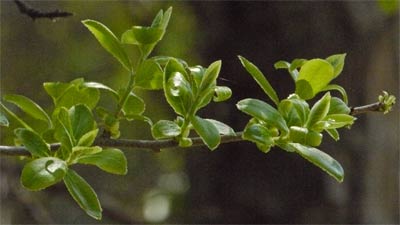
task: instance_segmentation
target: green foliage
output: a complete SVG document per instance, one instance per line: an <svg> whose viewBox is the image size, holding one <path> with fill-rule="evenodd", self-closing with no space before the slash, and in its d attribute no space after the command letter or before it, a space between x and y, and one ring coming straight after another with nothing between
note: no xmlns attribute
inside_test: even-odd
<svg viewBox="0 0 400 225"><path fill-rule="evenodd" d="M104 49L117 59L129 74L127 85L116 90L104 84L96 82L86 82L82 77L68 82L45 82L43 87L52 100L54 105L51 114L46 113L40 106L30 99L21 95L10 94L4 96L4 100L15 105L28 115L36 119L47 123L47 130L39 133L37 128L31 126L1 103L0 126L9 126L9 121L4 112L21 126L14 130L17 145L23 145L31 155L21 174L21 184L29 190L37 191L63 181L68 191L80 207L90 216L96 219L102 219L102 209L96 193L84 179L71 168L75 163L95 166L106 172L118 175L127 175L127 159L121 150L114 148L103 148L96 145L99 137L117 139L120 135L119 127L122 121L140 120L150 124L152 136L156 139L172 139L182 147L190 147L193 143L191 133L192 129L210 150L215 150L219 145L223 136L236 136L235 131L223 122L198 116L198 112L212 101L221 102L229 99L233 93L229 87L216 85L222 63L219 59L206 67L198 65L190 67L184 60L168 56L149 56L159 41L163 38L171 16L172 7L165 12L161 9L150 26L135 26L123 32L120 39L107 27L101 23L93 20L82 21ZM275 146L292 153L298 154L342 183L344 176L344 171L340 164L330 156L315 148L321 145L324 131L335 140L339 140L339 128L350 127L355 120L348 105L347 95L343 87L330 83L343 71L346 54L337 54L324 59L295 59L290 63L286 61L279 61L274 65L276 69L286 69L295 83L295 91L285 99L281 99L258 67L244 57L239 56L240 62L274 104L273 106L259 99L247 98L239 101L236 105L239 110L251 117L242 134L242 139L254 142L260 151L267 153ZM152 120L144 115L146 107L144 100L134 92L135 88L150 90L162 90L167 102L177 115L174 121L160 120L153 124ZM385 113L390 111L395 102L395 97L385 92L379 98L379 110ZM115 102L106 106L98 106L102 90L112 95ZM129 58L124 45L135 45L141 54L136 60ZM310 107L308 101L325 92L325 94ZM333 97L329 91L338 91L343 98ZM60 145L49 146L55 141Z"/></svg>

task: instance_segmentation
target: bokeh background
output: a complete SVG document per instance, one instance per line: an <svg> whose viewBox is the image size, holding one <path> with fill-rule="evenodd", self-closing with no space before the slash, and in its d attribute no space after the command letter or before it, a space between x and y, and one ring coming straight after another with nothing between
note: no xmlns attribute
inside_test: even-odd
<svg viewBox="0 0 400 225"><path fill-rule="evenodd" d="M158 11L173 6L173 13L166 35L153 54L168 55L184 59L190 64L207 66L218 58L223 61L220 84L232 87L234 97L225 103L213 104L199 112L205 116L212 117L231 125L236 130L241 130L249 117L236 111L235 104L240 99L251 97L267 100L266 96L240 65L236 55L241 54L255 63L268 77L282 99L293 91L294 86L287 72L273 69L274 62L284 59L290 61L295 58L324 58L335 53L348 53L343 74L335 81L347 89L350 105L355 106L374 102L383 89L399 96L399 20L398 5L388 2L366 1L172 1L28 1L30 5L43 11L58 9L74 12L73 17L51 21L47 19L32 20L19 12L13 1L2 1L0 5L1 19L1 94L14 93L29 96L47 109L51 110L51 100L42 88L42 83L48 81L69 81L79 77L103 83L115 88L127 83L127 75L116 60L106 52L79 21L89 18L101 21L118 35L133 25L149 25ZM0 224L101 224L162 223L260 223L265 224L282 223L313 224L356 223L399 224L399 106L392 112L387 115L376 114L360 115L351 130L342 130L341 141L337 143L327 138L321 148L341 162L346 174L344 182L340 184L296 154L290 154L277 148L266 154L259 151L252 144L244 142L222 145L213 153L204 148L176 149L155 153L151 151L126 150L130 170L126 176L113 176L91 167L80 166L75 167L97 192L104 209L103 221L95 221L84 214L68 194L63 183L39 192L29 192L20 186L19 177L23 162L14 157L0 157ZM174 113L167 105L161 92L146 92L138 90L138 94L147 100L146 114L156 121L162 118L173 119ZM123 138L151 139L149 127L140 121L122 125ZM8 129L1 128L1 145L13 145L12 128ZM106 95L100 104L111 104ZM135 49L127 49L134 58ZM21 112L9 105L16 112L23 116Z"/></svg>

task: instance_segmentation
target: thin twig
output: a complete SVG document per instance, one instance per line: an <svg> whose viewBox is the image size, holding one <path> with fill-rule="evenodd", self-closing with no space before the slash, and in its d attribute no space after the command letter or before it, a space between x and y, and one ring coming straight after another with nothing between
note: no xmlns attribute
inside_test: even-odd
<svg viewBox="0 0 400 225"><path fill-rule="evenodd" d="M145 140L123 139L113 139L100 137L92 144L103 147L118 147L126 149L150 149L158 152L161 149L166 149L175 148L179 147L179 143L175 139L155 140ZM0 146L0 156L6 155L11 156L31 156L24 146ZM350 115L356 115L371 112L382 112L383 103L377 102L372 104L361 106L351 108ZM236 132L235 135L225 135L221 136L221 143L226 143L243 141L242 136L242 132ZM192 137L193 146L204 146L204 143L200 137ZM50 145L51 150L56 150L60 147L60 143L55 143Z"/></svg>

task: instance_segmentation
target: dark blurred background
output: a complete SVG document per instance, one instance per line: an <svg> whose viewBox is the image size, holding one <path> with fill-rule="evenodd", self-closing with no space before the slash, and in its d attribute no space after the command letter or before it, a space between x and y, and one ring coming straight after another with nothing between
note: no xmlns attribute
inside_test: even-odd
<svg viewBox="0 0 400 225"><path fill-rule="evenodd" d="M27 95L49 110L52 104L42 87L42 83L48 81L69 81L82 76L89 81L98 81L115 88L127 82L127 75L115 59L106 52L79 21L89 18L100 21L109 27L118 36L133 25L149 25L158 11L173 6L173 13L166 35L153 54L168 55L185 59L190 64L207 66L215 60L223 59L220 84L231 86L234 97L225 103L213 104L199 113L228 123L236 130L242 130L249 117L236 111L235 102L248 96L267 100L266 96L240 65L236 55L242 55L255 63L267 76L282 98L293 92L294 85L286 71L276 71L272 65L277 61L298 58L324 58L335 53L347 53L346 64L343 73L335 82L345 87L348 93L350 105L356 106L374 102L383 89L399 96L399 19L398 6L391 6L390 2L364 1L175 1L28 1L31 6L45 11L57 9L74 12L74 16L53 22L47 19L32 20L19 12L13 1L1 1L1 94L14 93ZM392 112L387 115L376 114L360 115L351 130L342 130L340 142L335 142L326 137L321 149L340 161L345 170L345 181L340 184L304 159L276 148L267 154L259 152L253 144L242 142L222 145L213 153L204 148L176 149L155 153L151 151L126 151L129 163L129 173L125 177L109 175L95 168L81 166L75 167L97 192L104 209L103 221L96 221L88 217L69 196L62 183L40 192L30 192L20 187L19 176L23 163L15 157L0 157L1 224L24 224L171 223L247 223L348 224L352 223L399 224L399 106ZM145 92L138 89L137 93L147 100L146 114L156 121L162 118L173 119L175 114L167 106L161 92ZM151 139L149 127L139 121L123 125L123 137ZM1 144L13 145L12 127L8 129L1 128ZM107 96L100 104L110 104ZM9 105L16 112L23 116L21 112ZM128 49L135 58L134 49Z"/></svg>

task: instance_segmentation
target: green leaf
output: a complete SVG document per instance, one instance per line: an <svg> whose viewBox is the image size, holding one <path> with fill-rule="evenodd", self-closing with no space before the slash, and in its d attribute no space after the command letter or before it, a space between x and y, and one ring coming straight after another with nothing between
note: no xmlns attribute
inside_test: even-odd
<svg viewBox="0 0 400 225"><path fill-rule="evenodd" d="M7 127L9 126L9 122L6 116L0 111L0 126L4 126Z"/></svg>
<svg viewBox="0 0 400 225"><path fill-rule="evenodd" d="M292 71L297 69L298 68L302 67L308 60L304 59L294 59L291 63L289 69L289 71Z"/></svg>
<svg viewBox="0 0 400 225"><path fill-rule="evenodd" d="M111 93L114 97L118 98L118 93L116 91L109 87L101 83L95 82L86 82L82 84L86 87L92 88L105 90Z"/></svg>
<svg viewBox="0 0 400 225"><path fill-rule="evenodd" d="M331 99L330 106L329 110L328 115L331 114L350 114L351 110L347 105L347 104L340 99L336 97L332 97Z"/></svg>
<svg viewBox="0 0 400 225"><path fill-rule="evenodd" d="M22 126L26 128L26 129L33 130L32 128L16 115L11 111L4 105L0 102L0 106L7 114L11 116L11 118L12 118L22 125Z"/></svg>
<svg viewBox="0 0 400 225"><path fill-rule="evenodd" d="M105 148L100 152L93 154L86 155L82 156L78 159L78 163L94 165L105 171L109 173L120 175L126 175L127 173L127 160L124 154L121 150L114 148Z"/></svg>
<svg viewBox="0 0 400 225"><path fill-rule="evenodd" d="M130 60L128 56L122 47L121 44L117 38L112 32L111 30L101 23L97 21L91 20L83 20L82 22L89 30L92 33L102 46L105 49L115 57L123 66L125 68L129 71L133 70L132 69L132 66Z"/></svg>
<svg viewBox="0 0 400 225"><path fill-rule="evenodd" d="M75 139L75 140L79 140L83 135L96 128L96 123L94 119L91 111L87 106L83 105L80 104L73 107L69 110L69 114L71 122L72 129L72 133Z"/></svg>
<svg viewBox="0 0 400 225"><path fill-rule="evenodd" d="M40 136L40 135L33 131L25 128L19 128L15 130L15 134L17 137L30 153L35 157L45 157L50 155L51 154L49 146Z"/></svg>
<svg viewBox="0 0 400 225"><path fill-rule="evenodd" d="M136 39L139 44L144 44L142 45L148 44L152 44L157 42L162 39L161 38L163 34L163 29L158 28L154 27L149 27L136 26L132 27L132 33L134 34L134 38Z"/></svg>
<svg viewBox="0 0 400 225"><path fill-rule="evenodd" d="M258 67L240 55L239 58L242 64L249 73L256 81L263 90L270 98L277 106L279 103L279 99L276 92L263 74L258 68Z"/></svg>
<svg viewBox="0 0 400 225"><path fill-rule="evenodd" d="M288 98L281 101L278 107L279 111L286 121L288 127L293 126L302 126L305 124L308 117L310 111L309 106L307 102L299 98L298 97L296 94L289 96Z"/></svg>
<svg viewBox="0 0 400 225"><path fill-rule="evenodd" d="M26 113L33 117L33 118L47 122L47 123L50 129L53 126L51 120L45 111L37 104L30 99L22 95L8 94L3 97L3 99L16 105L20 108Z"/></svg>
<svg viewBox="0 0 400 225"><path fill-rule="evenodd" d="M279 61L274 64L274 68L277 69L289 69L291 64L289 62L282 60Z"/></svg>
<svg viewBox="0 0 400 225"><path fill-rule="evenodd" d="M36 159L26 164L23 169L21 175L20 179L23 186L28 189L32 191L37 191L45 188L57 183L63 179L65 175L67 170L67 166L66 162L57 158L51 157L45 157L43 158Z"/></svg>
<svg viewBox="0 0 400 225"><path fill-rule="evenodd" d="M123 107L123 111L125 116L140 115L145 111L145 104L143 100L143 99L136 95L132 92L131 91L126 102Z"/></svg>
<svg viewBox="0 0 400 225"><path fill-rule="evenodd" d="M99 129L95 129L88 132L83 135L82 136L78 141L77 146L91 146L95 140L97 136Z"/></svg>
<svg viewBox="0 0 400 225"><path fill-rule="evenodd" d="M312 147L308 147L297 143L289 143L289 145L293 147L296 151L296 152L309 161L320 168L327 173L333 177L339 182L342 182L344 178L344 172L342 166L337 161L327 154L317 149Z"/></svg>
<svg viewBox="0 0 400 225"><path fill-rule="evenodd" d="M321 59L313 59L308 61L302 66L297 80L296 81L296 94L300 96L303 99L307 100L312 98L318 93L326 87L334 77L334 69L330 63L325 60Z"/></svg>
<svg viewBox="0 0 400 225"><path fill-rule="evenodd" d="M221 102L226 100L230 98L232 94L232 92L230 88L225 86L216 86L215 89L215 96L213 98L214 101L217 102Z"/></svg>
<svg viewBox="0 0 400 225"><path fill-rule="evenodd" d="M226 124L216 120L210 119L204 119L212 123L217 129L219 133L219 134L224 135L228 135L232 136L236 135L234 130L229 126Z"/></svg>
<svg viewBox="0 0 400 225"><path fill-rule="evenodd" d="M338 131L335 129L326 129L326 132L336 141L338 141L340 139Z"/></svg>
<svg viewBox="0 0 400 225"><path fill-rule="evenodd" d="M75 164L80 158L84 157L98 153L102 151L102 148L98 146L86 147L88 146L76 146L72 148L72 153L68 161L69 164Z"/></svg>
<svg viewBox="0 0 400 225"><path fill-rule="evenodd" d="M55 127L55 133L54 135L55 139L59 141L64 148L70 152L76 141L74 137L73 132L70 115L68 111L65 107L61 107L59 111L56 122ZM68 157L68 155L65 156Z"/></svg>
<svg viewBox="0 0 400 225"><path fill-rule="evenodd" d="M220 142L220 138L219 131L213 122L203 119L197 116L193 116L191 119L191 122L195 130L200 137L210 150L215 150L218 146Z"/></svg>
<svg viewBox="0 0 400 225"><path fill-rule="evenodd" d="M192 90L190 84L187 79L187 75L185 70L181 64L177 60L172 59L168 63L165 69L164 73L164 82L163 80L164 93L168 103L174 110L178 114L184 116L189 109L192 101L193 95Z"/></svg>
<svg viewBox="0 0 400 225"><path fill-rule="evenodd" d="M342 71L344 66L345 56L346 58L346 53L342 54L338 54L327 57L326 60L327 61L333 66L334 70L334 78L338 76Z"/></svg>
<svg viewBox="0 0 400 225"><path fill-rule="evenodd" d="M216 80L219 74L221 68L221 64L222 64L221 60L219 60L214 62L205 70L204 75L200 84L199 87L200 94L204 93L202 92L207 92L208 89L212 87L216 84Z"/></svg>
<svg viewBox="0 0 400 225"><path fill-rule="evenodd" d="M272 136L268 129L260 124L256 123L254 124L248 124L245 129L243 133L243 139L248 140L254 142L258 144L258 146L263 146L262 148L258 148L262 151L266 153L270 150L270 147L274 145L274 140L273 142Z"/></svg>
<svg viewBox="0 0 400 225"><path fill-rule="evenodd" d="M320 91L328 91L335 90L339 92L340 92L340 93L343 97L343 102L344 100L345 104L348 104L348 97L346 92L344 88L338 85L334 84L330 84L328 85Z"/></svg>
<svg viewBox="0 0 400 225"><path fill-rule="evenodd" d="M160 120L152 126L151 130L152 134L152 136L156 139L170 138L175 137L181 134L181 128L175 122L167 120Z"/></svg>
<svg viewBox="0 0 400 225"><path fill-rule="evenodd" d="M260 100L248 98L240 101L237 104L237 108L241 111L259 120L264 121L267 125L276 127L284 133L288 133L289 130L284 119L280 113L274 108L268 104Z"/></svg>
<svg viewBox="0 0 400 225"><path fill-rule="evenodd" d="M142 88L152 90L158 90L163 88L163 72L159 64L157 64L155 60L145 60L140 66L137 71L135 78L135 85Z"/></svg>
<svg viewBox="0 0 400 225"><path fill-rule="evenodd" d="M68 169L66 174L64 178L64 182L69 192L73 198L78 204L87 214L95 219L100 220L102 216L102 209L100 203L96 194L90 185L80 176L76 172L71 169Z"/></svg>
<svg viewBox="0 0 400 225"><path fill-rule="evenodd" d="M309 116L307 120L306 125L307 128L311 128L315 124L320 121L324 119L328 113L329 112L331 97L329 92L328 92L318 101L317 101L311 109Z"/></svg>
<svg viewBox="0 0 400 225"><path fill-rule="evenodd" d="M326 129L331 129L336 128L334 129L340 128L346 126L352 125L356 119L356 118L350 115L346 114L329 114L331 115L327 115L323 120L328 122L329 124L328 128Z"/></svg>

